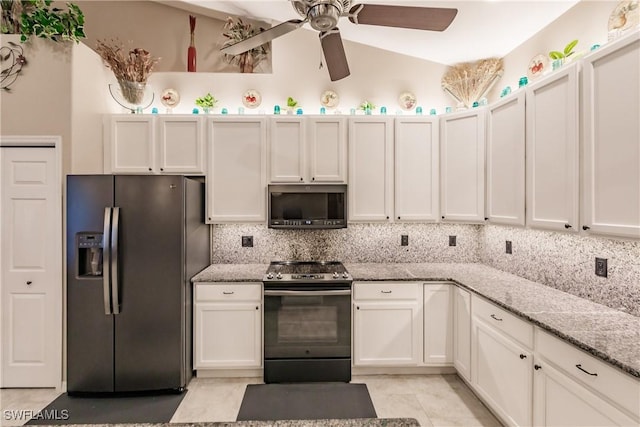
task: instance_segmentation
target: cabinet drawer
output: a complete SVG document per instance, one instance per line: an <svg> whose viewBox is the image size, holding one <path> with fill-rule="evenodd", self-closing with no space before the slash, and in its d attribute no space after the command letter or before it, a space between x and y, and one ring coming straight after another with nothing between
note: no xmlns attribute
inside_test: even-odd
<svg viewBox="0 0 640 427"><path fill-rule="evenodd" d="M354 284L354 300L417 300L421 298L420 292L422 283L384 282L361 282Z"/></svg>
<svg viewBox="0 0 640 427"><path fill-rule="evenodd" d="M197 283L195 289L195 302L210 301L260 301L262 297L262 289L261 284L245 283L223 283L201 284Z"/></svg>
<svg viewBox="0 0 640 427"><path fill-rule="evenodd" d="M586 353L578 348L536 327L536 350L538 354L567 373L571 377L591 388L611 401L626 410L638 420L640 420L640 380L626 374Z"/></svg>
<svg viewBox="0 0 640 427"><path fill-rule="evenodd" d="M474 295L472 302L472 309L473 317L480 319L495 328L505 333L529 348L533 348L533 325L523 320L494 304Z"/></svg>

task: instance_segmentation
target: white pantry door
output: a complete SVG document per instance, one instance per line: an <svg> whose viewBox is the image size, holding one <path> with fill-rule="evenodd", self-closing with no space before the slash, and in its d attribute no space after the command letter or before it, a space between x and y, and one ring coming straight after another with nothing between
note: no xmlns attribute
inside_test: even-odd
<svg viewBox="0 0 640 427"><path fill-rule="evenodd" d="M0 169L1 177L0 200L0 255L1 263L0 302L1 306L0 333L2 363L0 367L0 387L59 387L61 378L62 328L62 242L60 182L57 170L56 149L47 147L4 147L0 148Z"/></svg>

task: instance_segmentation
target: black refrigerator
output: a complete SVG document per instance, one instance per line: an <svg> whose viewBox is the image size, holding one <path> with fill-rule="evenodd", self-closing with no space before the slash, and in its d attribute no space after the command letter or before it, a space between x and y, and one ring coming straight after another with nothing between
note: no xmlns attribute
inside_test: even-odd
<svg viewBox="0 0 640 427"><path fill-rule="evenodd" d="M181 176L105 175L68 175L67 180L67 387L68 393L132 392L166 390L183 391L192 376L192 290L190 278L209 264L209 229L204 222L204 179Z"/></svg>

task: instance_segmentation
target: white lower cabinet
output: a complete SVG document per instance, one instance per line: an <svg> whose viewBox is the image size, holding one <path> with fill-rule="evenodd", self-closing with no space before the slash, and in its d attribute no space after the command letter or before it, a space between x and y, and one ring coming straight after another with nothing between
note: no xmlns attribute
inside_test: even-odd
<svg viewBox="0 0 640 427"><path fill-rule="evenodd" d="M420 364L422 359L422 283L374 282L354 282L353 287L353 366L416 366Z"/></svg>
<svg viewBox="0 0 640 427"><path fill-rule="evenodd" d="M424 295L423 320L424 318L424 344L423 361L425 365L451 365L453 361L453 317L452 302L453 298L452 285L444 283L437 284L425 284L423 289Z"/></svg>
<svg viewBox="0 0 640 427"><path fill-rule="evenodd" d="M472 300L472 385L478 394L508 426L528 426L532 424L532 385L533 357L531 349L522 342L531 342L534 327L475 295Z"/></svg>
<svg viewBox="0 0 640 427"><path fill-rule="evenodd" d="M194 333L194 369L211 368L258 368L262 366L262 290L260 284L246 283L195 283Z"/></svg>
<svg viewBox="0 0 640 427"><path fill-rule="evenodd" d="M471 381L471 293L457 286L456 286L453 292L453 359L454 365L459 375L469 382Z"/></svg>
<svg viewBox="0 0 640 427"><path fill-rule="evenodd" d="M600 361L579 349L558 339L538 328L535 333L536 347L535 374L534 425L546 426L640 426L640 381Z"/></svg>

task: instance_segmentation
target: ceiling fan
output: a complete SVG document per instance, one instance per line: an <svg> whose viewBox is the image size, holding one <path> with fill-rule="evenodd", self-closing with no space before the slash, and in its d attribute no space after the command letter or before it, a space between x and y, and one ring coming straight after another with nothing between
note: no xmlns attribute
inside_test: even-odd
<svg viewBox="0 0 640 427"><path fill-rule="evenodd" d="M451 24L457 13L458 9L369 4L352 4L352 0L291 0L293 7L303 19L294 19L284 22L247 39L221 49L223 53L237 55L250 50L299 28L307 22L316 30L320 32L319 36L321 44L331 81L335 81L347 77L350 73L339 29L337 27L339 18L347 16L351 23L434 31L443 31Z"/></svg>

